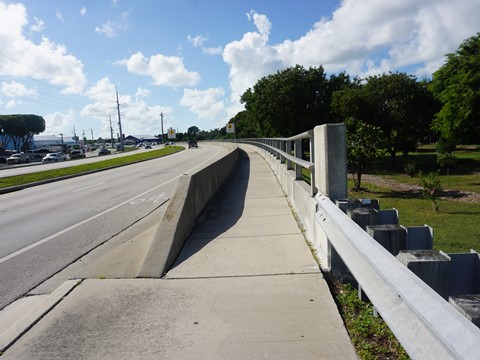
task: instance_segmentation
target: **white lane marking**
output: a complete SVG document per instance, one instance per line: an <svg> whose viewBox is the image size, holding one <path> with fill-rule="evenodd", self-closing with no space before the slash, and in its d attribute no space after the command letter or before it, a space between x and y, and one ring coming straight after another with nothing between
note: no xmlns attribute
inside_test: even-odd
<svg viewBox="0 0 480 360"><path fill-rule="evenodd" d="M53 239L68 232L97 218L106 214L147 194L181 177L184 174L180 174L174 178L129 199L108 209L101 212L76 224L62 230L43 239L37 241L10 254L0 258L0 264L13 258L28 251ZM189 170L190 171L204 164L209 161L217 155L220 150L217 148L217 153L204 162Z"/></svg>
<svg viewBox="0 0 480 360"><path fill-rule="evenodd" d="M101 183L94 184L90 186L84 188L78 189L72 192L74 193L89 189L94 187L97 186L107 183L105 182L99 182Z"/></svg>

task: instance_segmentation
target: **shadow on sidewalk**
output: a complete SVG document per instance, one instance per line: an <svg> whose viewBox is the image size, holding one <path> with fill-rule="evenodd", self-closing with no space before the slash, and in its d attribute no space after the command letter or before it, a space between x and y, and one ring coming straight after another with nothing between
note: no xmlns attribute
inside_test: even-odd
<svg viewBox="0 0 480 360"><path fill-rule="evenodd" d="M232 227L241 217L243 213L245 198L250 176L250 159L248 155L244 150L240 149L239 160L226 182L222 186L198 218L197 223L192 233L185 242L179 256L169 271L182 263L199 251L211 241Z"/></svg>

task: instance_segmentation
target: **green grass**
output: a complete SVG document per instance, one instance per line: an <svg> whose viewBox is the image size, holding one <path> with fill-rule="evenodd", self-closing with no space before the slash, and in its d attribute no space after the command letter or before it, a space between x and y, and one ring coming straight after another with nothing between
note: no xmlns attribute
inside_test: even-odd
<svg viewBox="0 0 480 360"><path fill-rule="evenodd" d="M349 192L349 197L364 198L378 198L382 209L387 209L396 208L399 212L399 223L404 226L421 226L426 224L432 227L434 232L434 240L433 244L435 249L450 253L461 252L467 252L471 249L480 250L480 228L477 221L480 217L480 203L466 203L457 201L437 200L439 207L439 211L435 212L431 201L423 198L413 197L409 194L395 192L387 188L380 187L367 183L363 183L362 187L366 191L356 192ZM349 188L353 187L353 182L349 181Z"/></svg>
<svg viewBox="0 0 480 360"><path fill-rule="evenodd" d="M165 156L186 149L181 146L170 146L157 150L149 151L122 157L116 157L109 159L107 155L103 161L64 168L60 169L50 170L27 174L0 178L0 188L5 188L15 186L23 185L35 182L47 180L60 177L72 175L114 167Z"/></svg>

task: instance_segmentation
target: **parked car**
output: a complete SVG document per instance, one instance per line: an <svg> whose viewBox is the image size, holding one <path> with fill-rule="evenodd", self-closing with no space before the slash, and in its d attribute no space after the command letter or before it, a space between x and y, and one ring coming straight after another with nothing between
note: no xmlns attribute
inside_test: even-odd
<svg viewBox="0 0 480 360"><path fill-rule="evenodd" d="M42 159L42 163L47 163L52 162L63 161L67 159L67 156L64 154L60 152L57 152L53 153L49 153L45 155Z"/></svg>
<svg viewBox="0 0 480 360"><path fill-rule="evenodd" d="M60 152L55 152L57 153L49 153L42 159L42 163L47 163L52 162L63 161L67 159L66 155Z"/></svg>
<svg viewBox="0 0 480 360"><path fill-rule="evenodd" d="M70 153L70 158L73 159L85 158L86 157L85 153L81 150L72 150Z"/></svg>
<svg viewBox="0 0 480 360"><path fill-rule="evenodd" d="M188 145L189 149L192 148L198 148L198 144L196 140L189 140Z"/></svg>
<svg viewBox="0 0 480 360"><path fill-rule="evenodd" d="M24 153L17 153L12 155L6 159L6 163L9 164L17 164L26 163L30 162L30 159L28 155Z"/></svg>
<svg viewBox="0 0 480 360"><path fill-rule="evenodd" d="M111 151L105 148L100 148L98 154L99 156L103 155L107 155L111 153Z"/></svg>
<svg viewBox="0 0 480 360"><path fill-rule="evenodd" d="M147 149L152 149L152 146L148 144L147 145L146 144L144 148Z"/></svg>

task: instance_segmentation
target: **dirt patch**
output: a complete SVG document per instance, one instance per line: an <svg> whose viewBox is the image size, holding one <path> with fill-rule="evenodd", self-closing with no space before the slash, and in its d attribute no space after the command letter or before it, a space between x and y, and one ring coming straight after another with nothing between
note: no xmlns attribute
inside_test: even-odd
<svg viewBox="0 0 480 360"><path fill-rule="evenodd" d="M362 177L362 181L373 184L379 186L386 187L394 191L407 193L411 195L416 195L421 196L421 186L418 185L401 183L390 179L385 179L379 176L368 174L363 174ZM480 203L480 194L474 192L464 191L449 189L443 189L440 194L439 198L443 200L464 202L467 203Z"/></svg>

